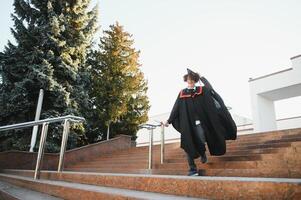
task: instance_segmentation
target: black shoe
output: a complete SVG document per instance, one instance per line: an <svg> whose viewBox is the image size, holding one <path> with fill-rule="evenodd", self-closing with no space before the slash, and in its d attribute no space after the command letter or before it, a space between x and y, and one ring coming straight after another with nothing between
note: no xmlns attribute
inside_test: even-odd
<svg viewBox="0 0 301 200"><path fill-rule="evenodd" d="M190 169L188 175L189 176L198 176L198 171L195 169Z"/></svg>
<svg viewBox="0 0 301 200"><path fill-rule="evenodd" d="M201 157L201 162L204 164L208 162L208 160L206 154L204 153Z"/></svg>

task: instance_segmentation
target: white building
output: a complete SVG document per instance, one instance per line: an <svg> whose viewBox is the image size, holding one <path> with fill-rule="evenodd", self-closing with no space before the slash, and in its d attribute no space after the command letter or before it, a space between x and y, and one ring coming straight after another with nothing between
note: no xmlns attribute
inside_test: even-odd
<svg viewBox="0 0 301 200"><path fill-rule="evenodd" d="M291 58L292 68L290 68L274 73L249 80L250 92L251 93L252 113L254 124L254 132L272 131L273 130L281 129L281 124L278 125L276 121L275 108L274 103L275 101L289 98L294 97L301 96L301 55ZM291 119L294 121L297 119Z"/></svg>

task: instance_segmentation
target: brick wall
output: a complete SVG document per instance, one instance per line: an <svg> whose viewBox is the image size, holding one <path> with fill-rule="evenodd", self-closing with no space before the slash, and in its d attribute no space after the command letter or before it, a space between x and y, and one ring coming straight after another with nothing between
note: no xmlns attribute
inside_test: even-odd
<svg viewBox="0 0 301 200"><path fill-rule="evenodd" d="M108 141L103 141L98 143L92 144L78 148L67 151L65 155L65 166L76 163L76 162L89 160L100 156L101 155L109 154L115 151L118 151L128 149L132 146L131 137L126 135L120 135L115 138L111 139ZM12 151L8 151L4 152L0 152L0 169L35 169L36 162L37 156L37 152ZM56 170L58 165L59 155L58 153L45 153L42 165L42 169L49 170Z"/></svg>

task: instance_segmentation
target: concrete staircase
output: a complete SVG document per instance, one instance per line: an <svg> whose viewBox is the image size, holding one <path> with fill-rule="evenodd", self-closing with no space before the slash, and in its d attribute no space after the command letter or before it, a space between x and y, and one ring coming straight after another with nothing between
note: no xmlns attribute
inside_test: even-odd
<svg viewBox="0 0 301 200"><path fill-rule="evenodd" d="M196 177L181 176L186 175L188 167L184 153L178 143L166 144L165 164L160 165L160 146L154 146L154 164L152 170L147 170L148 152L148 147L134 147L100 156L88 161L79 162L65 166L65 172L59 173L52 171L42 171L40 180L33 180L33 170L4 169L0 175L0 180L4 183L64 199L191 199L195 198L216 199L301 199L301 129L287 130L239 136L237 140L228 142L227 154L220 157L208 156L208 164L202 164L196 160L202 176Z"/></svg>
<svg viewBox="0 0 301 200"><path fill-rule="evenodd" d="M301 178L301 129L290 130L239 136L237 140L228 142L227 147L227 153L223 156L212 156L208 155L208 164L201 164L200 161L196 161L201 174L207 176L224 176L247 177L266 177ZM148 159L148 147L135 147L127 150L117 152L84 162L79 162L72 165L66 166L65 170L72 171L82 171L120 173L147 173ZM160 145L154 146L154 160L153 169L148 172L152 174L177 175L183 175L187 174L188 167L185 154L178 143L166 144L165 162L162 166L160 163Z"/></svg>

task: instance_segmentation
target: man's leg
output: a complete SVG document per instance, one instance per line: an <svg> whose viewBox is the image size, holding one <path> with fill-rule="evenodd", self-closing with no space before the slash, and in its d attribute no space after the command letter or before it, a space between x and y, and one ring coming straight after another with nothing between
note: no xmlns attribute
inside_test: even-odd
<svg viewBox="0 0 301 200"><path fill-rule="evenodd" d="M186 153L187 159L189 166L190 169L188 173L189 176L193 176L198 175L197 168L196 164L195 164L194 160L190 155Z"/></svg>
<svg viewBox="0 0 301 200"><path fill-rule="evenodd" d="M201 161L202 163L206 163L207 162L207 158L205 152L206 151L205 144L206 141L204 129L202 128L201 124L197 124L195 128L195 132L199 142L197 143L200 145L201 155Z"/></svg>

